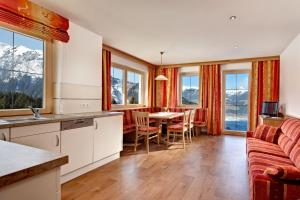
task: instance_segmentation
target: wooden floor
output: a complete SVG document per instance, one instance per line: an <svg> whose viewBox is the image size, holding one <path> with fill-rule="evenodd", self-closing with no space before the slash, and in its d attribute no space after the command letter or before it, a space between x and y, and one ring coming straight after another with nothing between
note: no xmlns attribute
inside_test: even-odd
<svg viewBox="0 0 300 200"><path fill-rule="evenodd" d="M216 199L225 200L245 200L249 199L247 170L247 165L245 151L245 138L237 136L223 136L219 137L207 136L193 137L193 143L187 146L187 150L176 148L167 149L162 145L160 146L152 144L150 148L151 152L148 157L143 149L135 153L128 149L123 152L121 158L71 181L62 186L62 200L68 200L72 199L81 200L103 200L107 199L111 200L126 199L132 200L136 199L143 200L184 199L191 200L195 199L212 200ZM141 146L140 149L145 148Z"/></svg>

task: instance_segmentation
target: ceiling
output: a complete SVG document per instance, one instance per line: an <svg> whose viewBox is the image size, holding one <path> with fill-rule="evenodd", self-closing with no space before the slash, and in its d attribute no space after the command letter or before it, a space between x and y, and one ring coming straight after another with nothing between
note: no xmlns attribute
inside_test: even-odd
<svg viewBox="0 0 300 200"><path fill-rule="evenodd" d="M164 64L169 64L230 59L279 55L300 31L300 14L299 10L300 0L91 0L87 1L79 0L32 0L35 2L68 18L72 21L90 30L103 36L104 43L152 63L160 64L160 51L166 51L164 58ZM232 21L228 18L233 15L237 15L237 20Z"/></svg>

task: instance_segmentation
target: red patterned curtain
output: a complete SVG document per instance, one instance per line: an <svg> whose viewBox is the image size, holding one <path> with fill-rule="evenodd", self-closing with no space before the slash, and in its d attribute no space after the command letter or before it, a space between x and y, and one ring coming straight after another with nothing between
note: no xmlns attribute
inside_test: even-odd
<svg viewBox="0 0 300 200"><path fill-rule="evenodd" d="M201 88L201 92L200 94L201 98L200 105L202 108L206 108L208 113L207 120L207 133L210 135L221 135L221 74L220 65L202 65L204 66L200 66Z"/></svg>
<svg viewBox="0 0 300 200"><path fill-rule="evenodd" d="M106 111L111 110L111 52L106 50L103 50L102 53L102 110Z"/></svg>
<svg viewBox="0 0 300 200"><path fill-rule="evenodd" d="M149 67L148 70L148 106L152 108L155 107L156 91L156 83L155 79L156 71L155 67Z"/></svg>
<svg viewBox="0 0 300 200"><path fill-rule="evenodd" d="M262 106L263 101L279 101L279 94L280 72L280 60L270 60L268 61L258 61L252 63L251 83L250 106L250 130L254 130L256 128L258 121L258 116L261 112Z"/></svg>
<svg viewBox="0 0 300 200"><path fill-rule="evenodd" d="M29 32L36 36L43 38L47 40L52 40L50 39L58 40L64 42L68 42L69 38L67 31L69 27L69 20L61 16L38 5L27 0L0 0L0 21L15 27L22 29L27 32Z"/></svg>
<svg viewBox="0 0 300 200"><path fill-rule="evenodd" d="M168 79L167 81L156 81L156 106L159 107L176 107L177 105L178 77L178 68L165 68L158 70L158 71L156 75L161 74L165 75Z"/></svg>

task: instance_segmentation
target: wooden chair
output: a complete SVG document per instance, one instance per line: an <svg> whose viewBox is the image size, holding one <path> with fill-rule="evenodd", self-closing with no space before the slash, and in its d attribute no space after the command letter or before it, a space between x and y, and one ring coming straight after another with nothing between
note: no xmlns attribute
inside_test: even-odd
<svg viewBox="0 0 300 200"><path fill-rule="evenodd" d="M185 134L188 130L188 125L189 121L190 111L186 111L184 112L183 121L181 123L175 124L168 126L167 131L167 145L171 144L170 143L170 136L173 136L173 139L178 136L181 137L182 137L182 142L184 150L186 145L185 140ZM173 144L175 144L174 141Z"/></svg>
<svg viewBox="0 0 300 200"><path fill-rule="evenodd" d="M157 138L157 142L159 145L159 127L157 127L149 126L149 113L147 112L134 112L134 116L136 129L135 143L134 147L134 151L136 151L138 145L138 141L140 138L144 138L145 144L146 144L147 154L149 154L149 140L154 139L152 138Z"/></svg>
<svg viewBox="0 0 300 200"><path fill-rule="evenodd" d="M189 139L191 143L192 141L192 135L194 135L194 121L196 110L197 109L192 109L190 112L188 127L189 135Z"/></svg>
<svg viewBox="0 0 300 200"><path fill-rule="evenodd" d="M207 120L208 116L207 116L208 114L207 109L203 108L199 108L198 111L200 114L201 115L198 120L193 122L194 128L199 128L200 130L200 135L202 131L202 127L203 128L207 127Z"/></svg>

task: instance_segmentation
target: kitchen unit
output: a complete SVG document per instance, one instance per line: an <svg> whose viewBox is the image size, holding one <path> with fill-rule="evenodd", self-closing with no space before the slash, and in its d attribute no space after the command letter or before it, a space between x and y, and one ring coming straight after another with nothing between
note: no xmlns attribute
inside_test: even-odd
<svg viewBox="0 0 300 200"><path fill-rule="evenodd" d="M116 159L120 157L120 151L122 151L123 125L123 114L116 112L96 112L92 113L86 113L62 115L44 115L45 118L40 120L23 120L19 116L20 120L11 117L2 119L7 121L7 123L0 123L0 138L16 143L25 145L49 151L55 153L60 153L69 157L69 161L68 164L62 166L60 172L61 176L59 182L63 183Z"/></svg>
<svg viewBox="0 0 300 200"><path fill-rule="evenodd" d="M60 177L60 167L68 162L68 158L66 155L62 155L27 146L5 141L0 141L0 152L1 150L0 159L0 200L18 200L22 199L27 200L60 200L61 196Z"/></svg>

